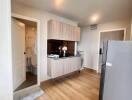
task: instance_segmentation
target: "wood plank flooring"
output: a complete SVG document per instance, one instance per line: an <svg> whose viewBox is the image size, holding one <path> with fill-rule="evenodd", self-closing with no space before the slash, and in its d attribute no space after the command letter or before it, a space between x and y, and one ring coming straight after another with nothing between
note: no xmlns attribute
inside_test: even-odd
<svg viewBox="0 0 132 100"><path fill-rule="evenodd" d="M100 75L96 73L93 71L85 69L86 70L82 70L80 74L78 73L74 73L74 74L61 79L55 80L50 81L45 83L42 83L41 87L44 91L45 92L43 96L40 97L36 100L98 100L99 91L99 87Z"/></svg>

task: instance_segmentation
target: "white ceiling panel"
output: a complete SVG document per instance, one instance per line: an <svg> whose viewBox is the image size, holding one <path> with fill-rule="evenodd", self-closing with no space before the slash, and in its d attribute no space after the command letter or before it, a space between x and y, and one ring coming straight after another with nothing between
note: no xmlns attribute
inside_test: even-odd
<svg viewBox="0 0 132 100"><path fill-rule="evenodd" d="M18 2L19 2L25 5L37 8L48 11L49 12L53 13L60 16L71 19L71 20L78 21L80 25L84 26L85 25L95 24L102 23L110 21L122 20L123 19L130 18L132 13L132 0L12 0ZM96 20L94 21L92 21L93 16L94 17L97 16Z"/></svg>

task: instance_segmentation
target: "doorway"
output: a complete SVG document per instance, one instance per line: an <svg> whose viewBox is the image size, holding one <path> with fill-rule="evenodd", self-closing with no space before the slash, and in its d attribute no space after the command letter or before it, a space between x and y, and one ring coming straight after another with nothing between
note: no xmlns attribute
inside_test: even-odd
<svg viewBox="0 0 132 100"><path fill-rule="evenodd" d="M100 32L100 38L99 53L99 62L98 67L99 65L98 70L98 72L101 72L101 67L103 63L104 65L106 58L105 60L106 56L107 52L106 53L107 49L107 41L110 40L122 41L125 40L126 29L115 29L117 30L112 30L104 31Z"/></svg>
<svg viewBox="0 0 132 100"><path fill-rule="evenodd" d="M31 18L30 18L23 16L15 14L13 14L11 20L12 20L11 24L12 34L12 45L13 51L12 49L13 59L13 91L16 92L35 86L40 84L39 77L39 65L38 67L39 61L38 56L40 55L38 54L39 48L38 44L39 40L38 38L39 28L39 23L38 21Z"/></svg>

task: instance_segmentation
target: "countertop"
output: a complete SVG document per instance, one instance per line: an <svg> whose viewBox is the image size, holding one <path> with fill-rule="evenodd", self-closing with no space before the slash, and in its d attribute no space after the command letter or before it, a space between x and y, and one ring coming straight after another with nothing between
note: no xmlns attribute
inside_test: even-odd
<svg viewBox="0 0 132 100"><path fill-rule="evenodd" d="M48 58L56 60L63 59L71 58L76 57L80 57L80 55L75 55L77 56L74 56L62 57L55 58L49 57Z"/></svg>

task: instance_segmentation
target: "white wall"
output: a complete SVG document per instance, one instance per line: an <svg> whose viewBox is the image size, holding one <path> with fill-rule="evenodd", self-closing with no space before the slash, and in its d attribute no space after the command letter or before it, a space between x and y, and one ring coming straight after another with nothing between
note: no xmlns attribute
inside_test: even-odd
<svg viewBox="0 0 132 100"><path fill-rule="evenodd" d="M41 69L40 76L40 80L43 81L47 79L48 78L47 75L47 24L48 20L53 19L65 22L65 23L70 24L76 26L77 26L77 23L73 21L57 16L44 11L43 11L29 7L18 4L14 4L13 2L12 7L12 12L15 13L23 15L30 17L36 18L36 19L40 20L40 24L41 24L40 26L41 42L40 46L41 44L41 59L40 63L41 61L40 68L41 66L40 71Z"/></svg>
<svg viewBox="0 0 132 100"><path fill-rule="evenodd" d="M10 12L10 0L0 0L0 100L12 100L13 98L13 93L12 76L12 58L11 53L12 55L11 44L11 25L10 20L11 22L10 15L11 17Z"/></svg>
<svg viewBox="0 0 132 100"><path fill-rule="evenodd" d="M127 28L127 32L126 39L128 39L129 41L130 37L130 28L131 30L130 20L124 20L120 21L112 22L101 24L98 25L98 29L96 30L90 30L90 28L88 27L83 27L81 31L81 41L79 42L78 49L82 51L84 51L84 67L86 67L97 70L98 63L99 51L99 47L100 37L99 32L101 31L114 29L123 28Z"/></svg>

